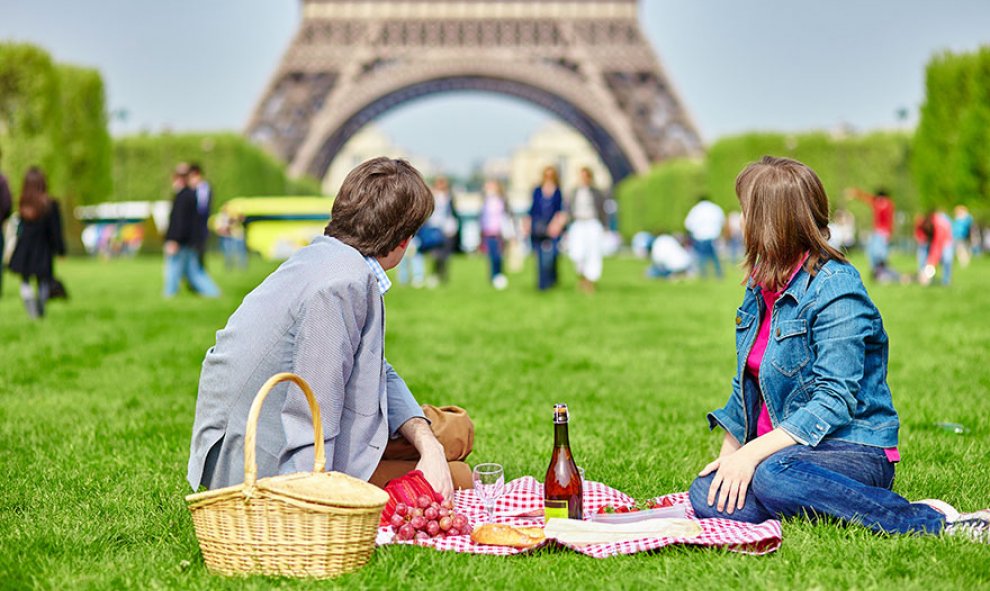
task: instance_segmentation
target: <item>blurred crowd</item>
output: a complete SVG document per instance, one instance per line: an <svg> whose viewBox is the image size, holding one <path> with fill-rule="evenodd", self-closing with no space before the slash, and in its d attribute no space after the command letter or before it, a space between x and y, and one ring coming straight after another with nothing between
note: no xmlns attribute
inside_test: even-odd
<svg viewBox="0 0 990 591"><path fill-rule="evenodd" d="M556 167L547 166L533 190L529 207L523 211L512 211L501 182L490 179L483 183L480 207L470 226L477 235L477 247L487 258L489 265L488 281L497 291L508 287L507 271L519 271L527 254L535 256L536 287L542 291L550 290L559 284L559 257L564 254L571 260L578 277L578 289L588 293L594 292L603 270L603 258L617 249L620 240L614 230L615 203L608 191L596 186L591 168L580 168L576 185L568 191L561 187L560 176ZM465 251L472 240L465 235L468 217L458 213L448 179L438 176L432 183L435 205L433 214L417 234L398 268L398 282L416 287L438 287L449 280L448 259L452 253ZM427 271L427 258L432 265Z"/></svg>
<svg viewBox="0 0 990 591"><path fill-rule="evenodd" d="M858 233L855 216L845 207L836 208L829 226L829 244L843 252L862 247L867 256L870 278L881 283L919 283L927 286L938 280L943 286L951 283L953 266L967 267L973 257L990 248L990 232L980 228L965 205L956 205L950 214L942 209L933 209L914 216L911 236L898 236L896 220L905 217L896 213L894 202L885 188L879 188L871 193L858 188L850 188L845 193L845 204L857 199L869 206L872 216L868 233ZM684 221L685 232L651 234L643 231L634 236L631 244L634 254L642 258L649 258L651 263L645 274L652 278L706 277L711 266L715 277L722 277L721 260L737 265L744 254L742 220L739 211L726 212L703 195ZM891 249L914 252L915 268L898 268L891 260Z"/></svg>
<svg viewBox="0 0 990 591"><path fill-rule="evenodd" d="M847 249L862 246L867 254L871 279L885 283L910 283L916 281L923 285L931 285L937 277L942 286L951 284L953 266L967 267L973 256L981 253L988 245L990 233L982 231L976 224L972 215L965 205L956 205L951 213L935 207L913 217L911 237L897 235L897 219L905 217L897 212L893 200L887 190L882 187L870 192L857 188L848 189L845 195L846 201L857 200L868 205L873 215L869 237L861 243L857 240L855 220L847 210L839 209L833 217L831 242L835 247ZM891 261L890 253L892 245L899 244L905 249L914 248L916 263L915 269L898 269Z"/></svg>
<svg viewBox="0 0 990 591"><path fill-rule="evenodd" d="M535 270L534 285L543 292L559 285L559 260L564 254L574 267L579 291L593 294L603 274L604 258L619 251L622 242L616 230L617 205L609 189L596 185L591 168L580 168L573 187L562 188L558 168L547 165L533 187L528 208L510 206L502 183L492 178L483 183L477 208L462 216L449 179L439 176L430 184L435 201L432 215L417 233L397 270L398 284L434 288L449 282L451 255L478 250L488 261L487 280L496 291L509 286L508 274L522 271L526 257L532 254ZM845 190L844 199L833 200L829 244L843 251L861 248L866 253L871 280L883 283L951 284L955 268L968 266L972 258L990 248L990 231L980 227L964 204L947 211L936 208L910 218L897 210L889 192L881 187L869 192L856 187ZM215 298L221 292L207 270L205 254L212 235L216 236L227 269L247 267L246 216L223 205L213 214L213 192L201 165L181 163L172 171L173 198L164 245L164 296L174 297L183 281L197 294ZM53 258L66 252L59 202L48 194L44 173L36 167L28 171L16 209L7 179L0 174L0 236L0 249L7 267L21 277L20 294L30 317L40 318L50 297L66 297L64 285L55 277ZM650 279L723 278L725 264L738 265L745 256L742 216L738 211L725 211L706 195L700 195L679 227L635 234L630 244L633 255L650 261L645 273ZM870 210L869 224L858 223L849 206L853 201L865 204ZM907 256L892 260L891 251L913 252L913 265Z"/></svg>

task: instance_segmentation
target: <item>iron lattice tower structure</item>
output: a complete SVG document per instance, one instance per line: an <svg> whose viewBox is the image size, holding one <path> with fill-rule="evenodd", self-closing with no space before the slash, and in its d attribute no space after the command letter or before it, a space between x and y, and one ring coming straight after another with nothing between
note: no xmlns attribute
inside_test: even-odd
<svg viewBox="0 0 990 591"><path fill-rule="evenodd" d="M464 90L485 91L514 96L546 108L581 132L595 147L616 181L634 172L644 172L651 163L673 157L698 155L702 149L700 137L639 25L637 0L303 0L301 25L257 105L246 129L250 138L289 163L290 173L323 177L337 152L359 129L384 112L410 100L437 93Z"/></svg>

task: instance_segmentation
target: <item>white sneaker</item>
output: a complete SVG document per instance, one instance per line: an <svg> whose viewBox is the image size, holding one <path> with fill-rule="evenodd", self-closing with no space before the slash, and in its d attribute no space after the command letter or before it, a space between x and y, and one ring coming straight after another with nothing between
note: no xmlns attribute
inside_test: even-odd
<svg viewBox="0 0 990 591"><path fill-rule="evenodd" d="M500 291L506 289L508 286L508 280L506 276L501 274L495 276L492 280L492 284L495 289Z"/></svg>
<svg viewBox="0 0 990 591"><path fill-rule="evenodd" d="M944 501L936 499L927 499L913 502L913 504L925 504L946 516L946 523L951 523L960 519L960 512L951 505Z"/></svg>
<svg viewBox="0 0 990 591"><path fill-rule="evenodd" d="M990 508L982 510L968 513L960 513L955 521L959 521L970 520L974 519L981 520L990 521Z"/></svg>
<svg viewBox="0 0 990 591"><path fill-rule="evenodd" d="M968 519L960 519L949 523L945 528L944 535L964 537L979 543L990 544L990 519L982 518L970 518Z"/></svg>

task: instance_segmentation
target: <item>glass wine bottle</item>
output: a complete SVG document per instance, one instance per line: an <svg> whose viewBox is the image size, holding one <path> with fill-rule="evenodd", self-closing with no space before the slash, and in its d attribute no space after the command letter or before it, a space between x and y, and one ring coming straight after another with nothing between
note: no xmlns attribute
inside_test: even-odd
<svg viewBox="0 0 990 591"><path fill-rule="evenodd" d="M582 519L583 513L582 482L569 446L568 425L569 416L567 404L556 404L554 408L554 445L552 457L545 478L545 519L558 518Z"/></svg>

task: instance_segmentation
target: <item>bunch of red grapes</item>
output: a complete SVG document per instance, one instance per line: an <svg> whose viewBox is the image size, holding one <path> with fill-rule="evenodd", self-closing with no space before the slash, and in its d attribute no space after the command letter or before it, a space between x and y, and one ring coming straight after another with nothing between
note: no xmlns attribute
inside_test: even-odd
<svg viewBox="0 0 990 591"><path fill-rule="evenodd" d="M455 513L452 500L448 499L438 503L426 495L420 495L417 499L416 506L411 506L401 502L396 505L394 512L390 519L390 523L394 530L398 540L427 540L432 538L470 534L471 530L469 522L464 515Z"/></svg>

